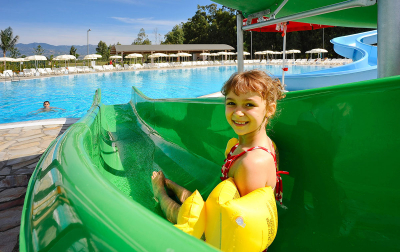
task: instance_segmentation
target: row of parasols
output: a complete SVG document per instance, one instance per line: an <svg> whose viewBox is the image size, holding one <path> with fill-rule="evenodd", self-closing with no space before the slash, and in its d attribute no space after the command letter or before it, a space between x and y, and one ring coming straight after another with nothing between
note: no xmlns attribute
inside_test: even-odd
<svg viewBox="0 0 400 252"><path fill-rule="evenodd" d="M270 55L279 54L283 54L283 51L273 51L267 50L265 51L258 51L254 53L257 55L265 55L272 54ZM315 53L319 54L323 53L327 53L328 52L326 49L317 48L310 50L305 52L305 53L309 53L311 56L312 59L312 54ZM294 58L294 54L301 53L301 51L296 49L292 49L294 50L286 50L285 53L288 54L293 54L293 58Z"/></svg>
<svg viewBox="0 0 400 252"><path fill-rule="evenodd" d="M16 59L8 57L2 57L0 58L0 62L18 62L23 63L21 62L35 61L35 68L38 68L38 61L46 61L48 60L45 56L41 55L32 55L34 56L30 56L23 58L16 58ZM52 59L55 60L67 60L76 59L75 56L71 55L61 55L54 58ZM21 69L21 63L20 65L20 71Z"/></svg>
<svg viewBox="0 0 400 252"><path fill-rule="evenodd" d="M0 57L0 62L14 62L35 61L35 67L37 68L37 61L44 61L48 59L42 55L32 55L34 56L29 56L25 58L18 58L16 59L8 57ZM182 53L173 54L155 53L148 56L149 58L176 57L191 57L192 54L181 52ZM229 52L207 53L208 52L199 54L202 56L214 56L214 61L216 56L229 55L237 55L237 52ZM65 66L67 61L76 59L76 57L72 55L59 55L51 60L61 61L65 61ZM280 54L284 52L280 52L267 50L265 51L260 51L254 53L257 55ZM96 54L85 55L84 60L95 60L103 56ZM311 54L315 53L324 53L329 52L324 49L317 48L305 52ZM136 58L140 58L144 55L136 53L132 53L124 57L129 59ZM301 53L301 51L295 49L293 50L288 50L284 53L289 54L293 54L293 59L295 53ZM123 57L118 55L110 56L110 59L120 59ZM251 55L247 52L243 52L243 55Z"/></svg>

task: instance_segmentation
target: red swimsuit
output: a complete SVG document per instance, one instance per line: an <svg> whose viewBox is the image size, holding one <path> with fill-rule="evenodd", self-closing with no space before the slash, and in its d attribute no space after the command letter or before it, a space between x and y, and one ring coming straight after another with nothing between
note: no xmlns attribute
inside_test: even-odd
<svg viewBox="0 0 400 252"><path fill-rule="evenodd" d="M253 147L236 155L232 155L234 151L235 151L239 144L235 144L237 145L233 146L226 159L224 165L223 165L221 170L222 174L222 177L220 177L222 181L227 179L229 171L234 161L249 151L251 151L255 149L261 149L271 154L274 159L274 161L276 169L276 180L277 178L276 184L275 197L282 205L282 179L280 175L281 174L289 174L289 172L283 171L277 171L276 155L275 155L269 150L263 147L259 146Z"/></svg>

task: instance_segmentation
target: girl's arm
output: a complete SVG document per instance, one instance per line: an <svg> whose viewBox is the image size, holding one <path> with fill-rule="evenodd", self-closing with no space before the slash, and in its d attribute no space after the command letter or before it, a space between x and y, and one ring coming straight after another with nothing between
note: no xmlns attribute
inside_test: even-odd
<svg viewBox="0 0 400 252"><path fill-rule="evenodd" d="M276 182L276 170L274 160L272 156L268 153L262 150L253 150L253 151L246 153L243 157L237 161L238 168L236 170L234 174L234 180L237 187L239 191L241 196L243 196L255 190L266 186L270 186L274 189Z"/></svg>

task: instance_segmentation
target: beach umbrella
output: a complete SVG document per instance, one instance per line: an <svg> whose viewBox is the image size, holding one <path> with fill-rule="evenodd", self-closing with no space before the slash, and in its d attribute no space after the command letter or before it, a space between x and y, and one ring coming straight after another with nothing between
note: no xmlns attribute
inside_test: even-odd
<svg viewBox="0 0 400 252"><path fill-rule="evenodd" d="M314 49L312 49L311 52L314 53L318 53L320 57L321 53L327 53L328 51L326 49L316 48Z"/></svg>
<svg viewBox="0 0 400 252"><path fill-rule="evenodd" d="M228 53L223 51L219 52L218 51L218 55L220 55L221 56L221 60L222 60L222 55L228 55Z"/></svg>
<svg viewBox="0 0 400 252"><path fill-rule="evenodd" d="M249 52L245 52L244 50L243 54L245 57L246 60L246 56L251 54Z"/></svg>
<svg viewBox="0 0 400 252"><path fill-rule="evenodd" d="M162 58L163 57L167 58L169 56L166 54L162 53L158 53L158 55Z"/></svg>
<svg viewBox="0 0 400 252"><path fill-rule="evenodd" d="M102 58L102 56L98 54L91 54L84 56L86 57L87 56L92 57L97 59L98 58Z"/></svg>
<svg viewBox="0 0 400 252"><path fill-rule="evenodd" d="M19 62L20 64L19 63L20 67L20 73L21 71L21 62L27 61L29 61L24 58L16 58L18 59L13 59L13 62Z"/></svg>
<svg viewBox="0 0 400 252"><path fill-rule="evenodd" d="M267 60L268 58L268 54L273 54L273 51L269 50L264 51L262 52L267 55Z"/></svg>
<svg viewBox="0 0 400 252"><path fill-rule="evenodd" d="M188 57L192 57L194 55L187 53L185 53L185 56ZM187 58L188 60L190 59L188 58Z"/></svg>
<svg viewBox="0 0 400 252"><path fill-rule="evenodd" d="M310 50L305 52L306 53L310 53L310 56L312 60L312 53L315 53Z"/></svg>
<svg viewBox="0 0 400 252"><path fill-rule="evenodd" d="M128 55L127 54L126 58L135 58L135 65L136 63L136 58L140 58L144 56L142 54L134 53L133 53Z"/></svg>
<svg viewBox="0 0 400 252"><path fill-rule="evenodd" d="M169 54L168 57L170 58L173 57L171 58L175 57L179 57L175 54Z"/></svg>
<svg viewBox="0 0 400 252"><path fill-rule="evenodd" d="M87 60L97 59L97 57L95 57L92 55L87 55L82 59Z"/></svg>
<svg viewBox="0 0 400 252"><path fill-rule="evenodd" d="M210 53L204 52L206 53L200 53L199 55L204 57L205 56L211 56L211 53Z"/></svg>
<svg viewBox="0 0 400 252"><path fill-rule="evenodd" d="M9 57L1 57L0 60L1 61L5 62L4 63L4 70L6 70L6 63L7 61L12 62L14 61L14 59Z"/></svg>
<svg viewBox="0 0 400 252"><path fill-rule="evenodd" d="M301 51L296 49L292 49L292 50L285 51L288 53L292 53L293 55L293 60L294 58L294 54L297 53L301 53Z"/></svg>
<svg viewBox="0 0 400 252"><path fill-rule="evenodd" d="M228 57L229 56L229 60L232 58L230 57L231 55L235 55L237 53L231 52L227 52Z"/></svg>
<svg viewBox="0 0 400 252"><path fill-rule="evenodd" d="M312 30L320 29L324 28L333 27L333 26L306 23L290 21L285 22L272 25L268 25L263 27L252 29L249 31L264 32L281 32L283 39L283 51L282 74L282 84L284 84L284 74L288 69L285 64L286 64L286 33L289 32L299 31ZM260 21L257 17L251 20L251 24L265 21L269 19L268 17L264 17ZM247 26L247 19L243 19L243 26Z"/></svg>
<svg viewBox="0 0 400 252"><path fill-rule="evenodd" d="M263 51L257 51L253 54L258 55L260 55L259 58L260 59L261 59L261 55L265 54Z"/></svg>
<svg viewBox="0 0 400 252"><path fill-rule="evenodd" d="M209 55L214 56L214 62L215 60L215 56L219 56L219 54L217 53L212 53Z"/></svg>
<svg viewBox="0 0 400 252"><path fill-rule="evenodd" d="M184 52L180 53L175 54L179 57L184 57L188 56L188 53L182 53Z"/></svg>
<svg viewBox="0 0 400 252"><path fill-rule="evenodd" d="M89 65L89 60L95 60L99 58L102 58L102 56L98 54L88 54L90 55L86 55L84 58L84 60L88 60L88 67Z"/></svg>
<svg viewBox="0 0 400 252"><path fill-rule="evenodd" d="M159 64L159 59L161 56L156 53L154 54L152 54L147 57L150 58L158 58L158 62Z"/></svg>
<svg viewBox="0 0 400 252"><path fill-rule="evenodd" d="M37 61L41 61L41 60L45 61L48 59L45 56L41 55L32 55L34 56L29 56L25 58L28 61L35 61L35 67L37 70Z"/></svg>
<svg viewBox="0 0 400 252"><path fill-rule="evenodd" d="M65 62L65 68L66 66L66 61L69 60L67 61L74 59L76 60L76 57L72 55L60 55L56 57L52 60L64 60Z"/></svg>

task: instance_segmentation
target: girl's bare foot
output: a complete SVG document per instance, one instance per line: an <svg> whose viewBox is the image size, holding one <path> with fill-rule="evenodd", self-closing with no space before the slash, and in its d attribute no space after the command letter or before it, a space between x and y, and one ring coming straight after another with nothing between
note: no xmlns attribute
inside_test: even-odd
<svg viewBox="0 0 400 252"><path fill-rule="evenodd" d="M152 177L152 184L154 196L157 201L159 200L161 194L166 193L165 188L165 177L162 171L157 172L155 171L154 170L151 179Z"/></svg>

